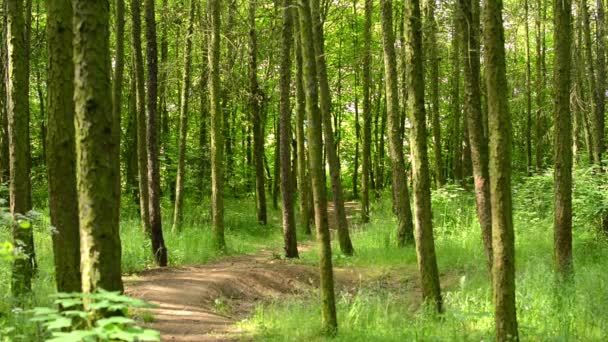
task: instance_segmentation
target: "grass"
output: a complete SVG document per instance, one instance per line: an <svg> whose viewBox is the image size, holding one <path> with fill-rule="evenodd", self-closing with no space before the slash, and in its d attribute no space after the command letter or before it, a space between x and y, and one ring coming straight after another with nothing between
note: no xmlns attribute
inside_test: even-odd
<svg viewBox="0 0 608 342"><path fill-rule="evenodd" d="M529 178L514 179L514 218L516 234L517 294L520 337L526 341L608 341L608 243L597 230L601 213L608 209L607 175L593 175L587 170L578 170L575 176L574 221L574 249L575 279L570 287L559 287L553 282L552 177L550 173ZM444 279L450 279L449 287L443 291L446 313L439 318L420 307L417 300L405 288L398 292L381 284L362 287L355 291L337 293L339 332L334 341L468 341L493 340L494 327L491 291L486 272L479 226L476 218L474 197L471 192L452 186L433 193L434 229L439 270ZM414 247L396 248L395 219L391 212L390 197L388 193L372 205L372 221L364 226L356 221L352 223L352 237L356 252L355 257L346 257L340 253L337 244L333 244L335 266L390 270L394 272L416 272L416 257ZM312 291L306 295L279 302L260 305L249 319L239 324L257 340L264 341L322 341L327 339L320 334L320 310L317 292ZM226 200L226 236L229 254L251 253L263 247L281 249L280 211L269 210L270 224L266 227L257 226L252 198ZM202 264L223 256L213 250L207 203L199 204L188 198L182 233L164 232L171 265ZM142 232L135 204L124 199L121 226L123 272L131 273L154 266L149 243ZM10 263L0 260L0 341L5 342L2 336L11 336L10 341L34 341L39 334L37 326L23 319L23 315L15 311L9 296ZM29 306L50 305L50 295L55 292L50 234L48 230L48 216L43 209L40 222L36 224L35 237L40 268L34 283L34 295ZM301 263L316 264L318 260L316 247L301 254ZM165 226L170 227L171 205L168 200L163 203ZM0 241L11 240L8 231L0 228Z"/></svg>
<svg viewBox="0 0 608 342"><path fill-rule="evenodd" d="M605 204L605 180L580 169L576 175L574 207L574 250L575 278L572 286L559 286L553 281L552 174L546 174L527 179L517 179L514 188L514 221L516 233L517 303L520 337L523 341L604 341L608 339L608 274L606 268L608 257L608 244L596 230L598 216ZM334 341L485 341L494 339L493 309L491 291L486 271L479 226L476 219L474 198L471 193L453 187L433 193L434 223L437 255L440 273L458 277L458 281L443 292L445 313L439 318L413 303L411 298L382 287L361 289L354 295L337 293L339 332ZM373 220L368 224L355 226L352 236L357 255L347 259L340 254L337 244L333 245L335 266L345 266L399 268L415 269L415 252L413 248L397 249L395 245L395 221L392 217L390 202L382 199L373 208ZM251 318L241 323L242 329L249 330L259 341L319 341L327 339L319 333L321 315L317 292L313 292L306 297L259 306ZM314 263L318 260L316 249L302 255L303 262Z"/></svg>

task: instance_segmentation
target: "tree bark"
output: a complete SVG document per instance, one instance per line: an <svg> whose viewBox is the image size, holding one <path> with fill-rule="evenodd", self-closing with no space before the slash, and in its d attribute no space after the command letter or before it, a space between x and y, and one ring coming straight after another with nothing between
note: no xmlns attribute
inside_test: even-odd
<svg viewBox="0 0 608 342"><path fill-rule="evenodd" d="M526 71L526 126L525 130L526 146L526 171L528 176L532 175L533 168L532 145L532 99L531 76L530 50L529 31L529 0L524 0L525 26L525 37Z"/></svg>
<svg viewBox="0 0 608 342"><path fill-rule="evenodd" d="M10 179L9 183L10 213L16 217L16 221L12 227L13 242L26 257L13 260L11 289L14 297L20 298L27 293L31 292L31 280L33 276L35 265L35 255L33 235L33 230L25 215L32 209L30 171L29 110L28 87L29 72L28 51L24 18L23 0L6 0L7 28L7 84L9 157ZM27 229L22 228L23 224Z"/></svg>
<svg viewBox="0 0 608 342"><path fill-rule="evenodd" d="M220 103L220 69L219 65L220 59L220 38L221 24L220 20L221 4L220 0L208 0L211 31L209 42L209 63L210 85L209 89L210 103L211 127L211 203L212 221L214 232L214 237L216 248L221 250L225 250L224 223L223 182L223 152L222 111Z"/></svg>
<svg viewBox="0 0 608 342"><path fill-rule="evenodd" d="M120 156L122 107L122 96L124 69L124 33L125 27L124 0L115 0L116 32L115 63L112 87L112 111L114 118L115 129L114 132L115 134L114 139L117 145L118 152ZM120 201L121 189L121 175L118 171L116 183L118 188L119 200ZM117 164L116 168L120 171L120 157L115 160ZM118 208L120 208L120 202L119 203Z"/></svg>
<svg viewBox="0 0 608 342"><path fill-rule="evenodd" d="M318 104L316 59L314 45L313 25L311 11L310 0L300 0L298 4L303 61L303 77L305 86L306 102L306 110L308 122L307 132L309 144L309 163L314 201L315 217L315 222L319 247L320 286L322 317L322 329L325 334L333 335L337 333L338 325L336 311L330 237L328 221L327 204L323 166L322 149L322 116Z"/></svg>
<svg viewBox="0 0 608 342"><path fill-rule="evenodd" d="M76 186L76 163L74 115L74 92L73 33L72 24L73 16L72 3L67 0L47 0L46 5L47 15L48 73L48 125L47 144L48 148L47 161L49 196L49 204L51 224L58 231L52 234L56 284L58 292L80 292L81 288L78 196Z"/></svg>
<svg viewBox="0 0 608 342"><path fill-rule="evenodd" d="M361 218L363 223L369 222L370 200L369 195L371 186L371 131L372 117L371 113L372 109L371 96L370 92L371 86L371 35L373 0L364 0L365 4L364 48L363 53L363 65L362 69L363 77L363 125L362 160L361 207L362 205Z"/></svg>
<svg viewBox="0 0 608 342"><path fill-rule="evenodd" d="M596 0L597 7L596 26L596 54L597 58L596 93L596 101L594 121L595 134L594 163L598 166L602 166L602 155L604 152L605 108L606 86L606 51L605 47L606 41L606 34L604 4L603 0Z"/></svg>
<svg viewBox="0 0 608 342"><path fill-rule="evenodd" d="M411 0L406 7L407 48L408 74L408 100L411 126L412 166L415 213L415 241L418 264L420 274L423 299L431 304L437 312L442 312L442 300L435 251L432 222L430 183L427 146L426 118L424 96L424 74L422 48L421 15L419 0Z"/></svg>
<svg viewBox="0 0 608 342"><path fill-rule="evenodd" d="M452 48L451 55L452 65L451 90L450 99L452 107L453 132L452 141L452 168L453 178L455 182L460 182L463 180L462 147L461 116L460 93L460 39L459 35L460 29L457 17L458 15L455 11L453 20L452 43L451 41Z"/></svg>
<svg viewBox="0 0 608 342"><path fill-rule="evenodd" d="M392 170L393 206L396 212L398 224L397 237L397 243L400 248L413 242L413 230L412 215L410 205L409 192L407 186L407 182L403 152L403 144L401 132L401 124L399 106L398 81L396 64L395 41L393 33L393 27L392 0L381 0L382 16L382 29L384 60L384 73L387 102L387 111L389 131L389 141Z"/></svg>
<svg viewBox="0 0 608 342"><path fill-rule="evenodd" d="M489 139L490 156L489 165L492 220L493 248L493 282L495 313L496 337L498 342L518 340L515 298L515 263L514 236L512 214L511 171L511 119L509 111L504 40L504 31L502 19L502 0L489 0L484 3L484 39L489 129L490 134Z"/></svg>
<svg viewBox="0 0 608 342"><path fill-rule="evenodd" d="M115 159L119 157L118 147L114 139L116 126L109 98L111 99L109 31L110 22L109 4L107 0L98 1L77 0L73 2L74 14L74 38L75 92L77 171L82 273L82 292L91 293L103 289L109 291L123 291L121 275L121 245L119 231L118 187L115 183L118 178Z"/></svg>
<svg viewBox="0 0 608 342"><path fill-rule="evenodd" d="M568 277L572 271L572 127L570 108L571 67L571 27L572 5L570 0L554 0L555 51L554 70L554 119L555 125L554 158L555 163L554 180L555 187L554 212L554 253L556 270L563 277Z"/></svg>
<svg viewBox="0 0 608 342"><path fill-rule="evenodd" d="M350 237L348 223L344 206L343 191L341 179L340 161L337 153L332 130L331 117L331 96L327 73L327 67L325 57L323 24L321 20L321 14L319 0L310 0L312 21L314 50L316 55L317 75L319 83L319 96L320 108L323 122L322 125L324 136L326 153L330 171L330 175L333 197L334 210L336 217L339 242L341 251L348 256L353 255L354 251Z"/></svg>
<svg viewBox="0 0 608 342"><path fill-rule="evenodd" d="M152 244L152 252L159 267L167 266L167 251L164 241L162 227L160 203L160 179L158 153L157 98L157 88L158 64L154 0L144 0L144 14L146 26L147 80L146 78L147 96L146 100L147 128L146 140L147 146L147 154L148 168L147 172L149 193L149 213L150 229Z"/></svg>
<svg viewBox="0 0 608 342"><path fill-rule="evenodd" d="M285 256L288 258L297 258L298 255L293 198L292 172L290 159L291 155L290 147L292 138L291 126L290 90L291 80L291 53L293 42L293 28L291 11L291 0L283 0L282 5L282 13L283 19L281 37L282 43L279 86L280 90L280 129L282 133L280 137L281 181L283 229ZM250 0L250 21L253 26L251 29L255 32L255 0ZM255 38L255 34L251 35Z"/></svg>
<svg viewBox="0 0 608 342"><path fill-rule="evenodd" d="M480 224L485 255L489 274L491 274L492 268L492 222L490 198L490 182L488 166L488 142L484 133L481 103L480 72L480 34L479 1L473 0L459 0L461 20L464 63L465 97L465 109L471 149L471 157L473 170L477 213Z"/></svg>
<svg viewBox="0 0 608 342"><path fill-rule="evenodd" d="M182 226L183 216L184 179L186 165L185 161L186 147L188 128L188 120L189 100L191 84L192 41L194 32L194 23L195 5L194 0L190 0L189 16L186 37L184 53L184 68L182 82L181 106L180 111L180 131L178 153L178 164L176 181L175 204L172 231L180 231Z"/></svg>

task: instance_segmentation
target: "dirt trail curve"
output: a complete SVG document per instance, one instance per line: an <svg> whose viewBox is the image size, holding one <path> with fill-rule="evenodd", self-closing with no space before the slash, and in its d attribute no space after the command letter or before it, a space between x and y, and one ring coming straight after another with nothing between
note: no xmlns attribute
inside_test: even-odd
<svg viewBox="0 0 608 342"><path fill-rule="evenodd" d="M318 287L317 267L276 258L276 251L264 249L253 255L228 257L205 265L174 268L152 269L125 278L126 294L145 300L158 306L151 310L155 319L146 325L161 332L162 341L194 342L247 340L251 339L234 324L252 313L257 304L307 293ZM374 269L334 268L337 290L355 292L359 287L371 284L389 287L396 291L412 297L414 303L418 301L419 291L415 268L412 264L412 267L390 271ZM303 245L300 250L310 248L310 245Z"/></svg>

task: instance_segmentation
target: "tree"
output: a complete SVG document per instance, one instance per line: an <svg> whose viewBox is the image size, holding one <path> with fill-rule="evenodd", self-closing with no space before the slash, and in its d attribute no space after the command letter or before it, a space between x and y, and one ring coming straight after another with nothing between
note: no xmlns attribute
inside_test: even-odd
<svg viewBox="0 0 608 342"><path fill-rule="evenodd" d="M73 33L72 25L73 13L71 0L48 0L46 4L47 16L48 72L48 98L47 157L49 204L51 224L58 232L52 235L56 283L58 292L80 292L81 288L78 196L76 186L76 163L74 113L74 92Z"/></svg>
<svg viewBox="0 0 608 342"><path fill-rule="evenodd" d="M604 142L605 119L606 77L606 51L605 47L606 41L606 34L604 6L603 0L596 0L597 7L596 28L596 41L597 48L596 52L597 58L596 93L595 95L596 101L594 121L595 144L593 160L596 165L602 166L602 155L605 149ZM566 3L561 6L567 7Z"/></svg>
<svg viewBox="0 0 608 342"><path fill-rule="evenodd" d="M453 130L452 133L452 170L454 181L462 182L464 176L462 160L463 156L462 146L461 117L460 92L460 41L459 32L463 29L459 26L458 13L456 7L454 7L453 16L451 51L452 69L450 100L452 107Z"/></svg>
<svg viewBox="0 0 608 342"><path fill-rule="evenodd" d="M123 79L124 69L124 31L125 27L124 8L124 0L115 0L116 32L116 51L112 90L112 111L115 118L114 122L116 126L114 131L115 135L114 139L117 143L119 154L120 152L121 128L122 100ZM118 172L116 183L118 187L119 198L120 200L121 186L121 181L120 172ZM118 170L120 170L120 158L117 158L116 161Z"/></svg>
<svg viewBox="0 0 608 342"><path fill-rule="evenodd" d="M533 168L532 147L532 100L531 77L530 49L529 32L529 1L525 0L524 4L525 20L525 38L526 60L526 87L525 85L526 93L526 129L525 133L526 143L526 159L527 175L531 177Z"/></svg>
<svg viewBox="0 0 608 342"><path fill-rule="evenodd" d="M496 331L497 341L505 341L518 340L518 336L515 301L515 265L514 236L512 214L511 174L511 120L508 104L508 96L504 42L504 31L502 19L502 2L498 0L489 0L484 3L484 37L486 76L489 130L489 146L490 150L489 165L492 220L493 252L493 283Z"/></svg>
<svg viewBox="0 0 608 342"><path fill-rule="evenodd" d="M314 46L313 25L311 11L310 0L300 0L298 4L303 61L303 75L306 98L306 111L308 122L307 132L309 144L309 164L314 201L315 221L319 251L320 285L323 331L327 334L332 335L336 333L338 325L336 312L331 247L328 221L327 200L325 190L325 180L323 168L322 147L322 115L318 103L318 98L316 78L317 73L316 58ZM331 140L327 143L331 144Z"/></svg>
<svg viewBox="0 0 608 342"><path fill-rule="evenodd" d="M370 207L369 200L370 184L372 180L371 173L371 144L372 107L370 91L371 85L371 32L372 20L373 0L365 0L365 20L364 33L363 70L363 131L362 154L362 186L361 190L362 196L361 202L362 210L362 220L364 223L369 222L369 213Z"/></svg>
<svg viewBox="0 0 608 342"><path fill-rule="evenodd" d="M462 31L463 52L464 62L465 102L466 122L471 149L471 157L473 170L477 213L481 228L484 250L487 262L488 271L491 275L492 265L492 221L490 199L490 182L488 166L488 144L483 125L483 117L481 104L480 69L479 2L474 0L459 0L460 15Z"/></svg>
<svg viewBox="0 0 608 342"><path fill-rule="evenodd" d="M403 147L399 106L399 102L395 47L394 46L392 4L391 0L381 0L382 14L382 28L384 59L384 69L386 90L390 153L392 170L393 206L396 212L398 220L398 231L397 242L400 247L413 242L413 227L409 196L409 192L407 188L407 183L403 153Z"/></svg>
<svg viewBox="0 0 608 342"><path fill-rule="evenodd" d="M132 38L132 42L134 58L134 71L136 83L136 104L137 116L136 120L137 132L137 147L138 169L139 186L140 216L143 229L146 234L150 235L149 208L149 194L147 173L148 167L147 157L146 134L145 97L144 71L141 38L141 0L131 0Z"/></svg>
<svg viewBox="0 0 608 342"><path fill-rule="evenodd" d="M191 0L189 6L190 6L189 13L184 54L184 69L183 73L180 115L180 128L178 165L176 183L174 214L174 218L172 230L177 231L181 230L181 226L183 218L184 181L186 162L185 164L186 145L186 141L188 130L188 121L189 99L191 84L192 41L194 32L194 25L195 3Z"/></svg>
<svg viewBox="0 0 608 342"><path fill-rule="evenodd" d="M220 36L221 26L220 17L221 5L220 0L208 0L210 18L211 32L209 42L209 73L210 77L209 86L211 125L211 204L212 222L216 247L221 250L225 249L224 227L223 180L223 160L222 113L220 102L220 69L219 65L220 59Z"/></svg>
<svg viewBox="0 0 608 342"><path fill-rule="evenodd" d="M422 44L421 17L419 0L412 0L407 4L405 16L407 33L407 61L409 66L407 78L408 82L408 101L411 126L411 140L413 160L412 165L415 218L415 243L422 288L423 299L429 302L437 312L442 312L442 300L440 290L439 277L436 259L432 223L430 183L427 148L426 113L425 114Z"/></svg>
<svg viewBox="0 0 608 342"><path fill-rule="evenodd" d="M570 108L571 66L571 17L572 5L570 0L555 0L554 5L554 12L555 42L556 50L554 62L554 109L555 125L554 158L555 164L554 179L555 183L554 216L554 250L556 270L563 276L568 276L572 270L572 127Z"/></svg>
<svg viewBox="0 0 608 342"><path fill-rule="evenodd" d="M294 211L293 196L292 173L290 160L291 156L290 148L292 136L291 127L290 91L291 79L291 49L293 41L293 29L290 0L283 0L282 12L283 18L281 37L282 43L280 70L280 129L282 134L280 135L281 183L283 229L285 256L289 258L298 258L298 253ZM250 0L250 21L253 26L252 31L255 32L255 4L255 0ZM255 38L255 33L251 35Z"/></svg>
<svg viewBox="0 0 608 342"><path fill-rule="evenodd" d="M74 96L76 119L76 136L78 197L81 244L82 280L82 292L89 293L102 289L110 291L123 291L121 268L121 244L119 232L118 201L119 196L115 182L118 179L115 158L118 158L118 147L114 139L116 126L110 103L107 99L111 97L109 31L109 2L105 0L99 1L75 0L73 4L74 14L74 50L75 82Z"/></svg>
<svg viewBox="0 0 608 342"><path fill-rule="evenodd" d="M252 14L250 13L250 56L250 99L250 104L252 113L255 174L256 194L256 210L258 223L265 225L267 222L267 209L265 188L264 161L264 132L260 101L261 94L258 83L257 76L257 39L255 27L255 5L253 8L253 18L251 18ZM255 4L254 2L250 7Z"/></svg>
<svg viewBox="0 0 608 342"><path fill-rule="evenodd" d="M343 192L340 172L340 161L337 153L332 129L331 116L331 96L328 79L324 48L324 42L323 23L321 19L319 0L310 0L311 7L313 42L316 56L317 74L319 85L319 96L320 108L323 122L322 125L324 136L326 153L326 157L329 165L335 215L337 219L338 236L341 250L345 255L352 255L354 251L349 233L348 223L344 206Z"/></svg>
<svg viewBox="0 0 608 342"><path fill-rule="evenodd" d="M148 203L149 211L150 233L152 244L152 251L156 261L159 266L167 266L167 251L164 241L162 227L160 204L160 179L158 155L158 145L157 110L158 64L154 0L144 0L144 14L146 25L146 44L148 75L146 81L147 94L146 107L146 122L147 130L146 135L148 171L147 169L149 202Z"/></svg>
<svg viewBox="0 0 608 342"><path fill-rule="evenodd" d="M35 255L33 235L33 231L26 215L32 208L30 175L29 96L28 84L29 72L28 51L25 28L23 0L6 0L7 29L7 71L7 108L9 148L9 161L10 177L9 181L10 203L10 211L16 220L12 227L13 242L26 257L14 259L12 270L12 292L15 297L21 297L31 291L31 280L33 276L35 264Z"/></svg>
<svg viewBox="0 0 608 342"><path fill-rule="evenodd" d="M425 11L425 15L428 29L426 30L425 41L429 55L427 60L428 62L429 76L431 84L430 88L432 129L434 147L433 147L435 163L435 170L436 184L437 188L443 187L445 183L445 177L443 165L441 133L440 112L439 73L439 58L437 55L437 25L435 17L435 11L436 7L435 0L427 0Z"/></svg>

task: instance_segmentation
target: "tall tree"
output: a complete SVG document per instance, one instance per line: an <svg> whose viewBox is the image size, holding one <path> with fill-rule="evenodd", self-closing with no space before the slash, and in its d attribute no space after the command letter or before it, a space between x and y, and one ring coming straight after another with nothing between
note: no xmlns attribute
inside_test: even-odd
<svg viewBox="0 0 608 342"><path fill-rule="evenodd" d="M176 180L176 187L174 213L172 231L180 231L183 218L184 177L186 164L185 160L187 136L188 131L189 101L191 81L192 42L194 31L194 26L195 4L192 0L190 0L189 9L188 25L184 50L184 68L183 72L180 117L180 131L178 153L178 164Z"/></svg>
<svg viewBox="0 0 608 342"><path fill-rule="evenodd" d="M372 106L370 90L371 88L371 56L372 22L373 0L365 0L365 15L364 38L363 63L362 70L363 74L363 123L362 160L362 180L361 191L362 221L365 223L369 221L370 204L369 195L372 180L371 173L372 162L371 155L371 142Z"/></svg>
<svg viewBox="0 0 608 342"><path fill-rule="evenodd" d="M411 140L413 159L412 163L413 185L415 213L415 244L421 280L423 298L431 303L438 313L442 311L442 301L433 235L429 170L427 148L427 138L424 93L424 74L422 48L421 15L419 0L412 0L407 3L405 16L407 33L406 37L407 42L408 86L408 101L411 126Z"/></svg>
<svg viewBox="0 0 608 342"><path fill-rule="evenodd" d="M297 11L294 11L295 54L296 68L295 82L296 88L296 129L297 151L297 161L300 199L299 206L300 229L307 235L311 234L310 224L312 219L311 214L314 209L312 205L312 194L310 176L308 170L308 160L305 145L305 135L304 124L306 113L306 103L304 86L303 81L303 62L299 23Z"/></svg>
<svg viewBox="0 0 608 342"><path fill-rule="evenodd" d="M407 182L403 152L403 144L401 130L401 124L399 106L398 83L396 63L395 42L393 30L392 0L381 0L382 16L382 29L384 60L384 78L386 90L390 153L392 171L393 207L396 212L398 220L398 228L397 241L399 246L403 246L413 241L413 232L412 215L410 205L409 192L407 188Z"/></svg>
<svg viewBox="0 0 608 342"><path fill-rule="evenodd" d="M554 109L555 125L554 158L555 164L554 179L555 183L554 216L554 250L556 270L563 276L567 276L572 270L572 123L570 109L571 63L571 29L572 5L570 0L554 0L555 51L554 70Z"/></svg>
<svg viewBox="0 0 608 342"><path fill-rule="evenodd" d="M115 118L114 123L116 127L114 131L115 135L114 139L118 147L119 154L120 152L121 128L122 100L122 96L124 69L124 33L125 27L124 0L115 0L116 33L115 62L112 89L112 111ZM118 172L116 185L117 183L120 197L121 189L121 181L120 172ZM116 161L118 170L120 170L120 157Z"/></svg>
<svg viewBox="0 0 608 342"><path fill-rule="evenodd" d="M460 13L461 19L464 64L465 98L466 125L468 126L468 133L471 149L471 156L474 180L477 213L481 227L483 244L487 262L487 269L491 274L492 266L492 222L490 198L490 182L488 166L488 142L484 132L481 102L480 69L480 34L479 1L473 0L459 0Z"/></svg>
<svg viewBox="0 0 608 342"><path fill-rule="evenodd" d="M340 162L337 152L334 140L334 135L332 131L331 114L331 95L329 85L325 55L323 22L321 19L321 13L319 0L310 0L311 8L313 41L316 58L317 74L319 85L319 96L320 108L323 122L322 127L324 136L326 155L329 167L333 198L334 209L337 223L339 243L342 252L346 255L352 255L354 251L350 237L348 223L344 206L343 191L341 179Z"/></svg>
<svg viewBox="0 0 608 342"><path fill-rule="evenodd" d="M154 0L144 0L144 14L146 26L146 34L147 72L146 86L147 90L146 107L146 123L147 129L146 136L148 169L147 173L149 198L148 204L149 210L150 232L152 243L152 251L156 261L159 266L167 266L167 251L164 241L162 227L160 203L160 180L158 148L157 109L158 65L155 10L154 5Z"/></svg>
<svg viewBox="0 0 608 342"><path fill-rule="evenodd" d="M524 0L524 8L525 38L526 74L526 126L525 130L526 146L526 161L527 175L531 177L533 168L532 145L532 99L531 76L530 49L529 26L529 0Z"/></svg>
<svg viewBox="0 0 608 342"><path fill-rule="evenodd" d="M460 35L458 34L461 30L458 18L458 10L454 6L453 17L451 51L452 70L450 99L452 107L452 118L453 122L452 141L452 170L454 181L462 181L463 177L463 169L462 158L463 154L462 147L461 116L460 91Z"/></svg>
<svg viewBox="0 0 608 342"><path fill-rule="evenodd" d="M6 0L7 32L7 96L8 108L7 112L8 122L10 183L9 187L10 197L10 213L18 217L12 228L12 232L14 244L19 247L25 258L15 258L12 268L12 292L15 297L19 297L31 291L31 285L35 264L35 256L33 232L25 216L32 208L30 172L29 96L29 61L24 14L23 0Z"/></svg>
<svg viewBox="0 0 608 342"><path fill-rule="evenodd" d="M596 0L597 9L596 24L596 54L597 58L596 93L596 103L594 116L595 144L593 160L596 165L602 165L602 154L604 153L605 115L606 81L606 50L605 46L606 42L606 32L605 21L604 0ZM561 5L566 7L566 4Z"/></svg>
<svg viewBox="0 0 608 342"><path fill-rule="evenodd" d="M544 61L544 53L543 49L545 37L544 36L544 29L542 21L542 13L543 11L542 0L537 0L537 12L535 20L536 38L536 64L535 68L536 73L535 77L536 87L536 101L535 132L536 172L540 172L543 167L543 152L544 122L544 116L543 112L545 80L543 71Z"/></svg>
<svg viewBox="0 0 608 342"><path fill-rule="evenodd" d="M256 193L256 210L258 223L265 225L267 222L267 209L265 187L265 180L263 160L264 156L264 132L262 116L262 110L260 101L261 93L259 87L257 75L257 39L255 27L255 5L254 8L253 19L250 12L250 47L249 51L250 65L250 101L251 113L253 124L253 136L254 154Z"/></svg>
<svg viewBox="0 0 608 342"><path fill-rule="evenodd" d="M81 288L78 196L76 186L76 163L74 115L74 99L73 31L72 27L73 13L71 0L48 0L46 4L47 16L48 72L48 108L47 161L49 196L49 204L51 225L57 229L57 234L52 234L56 284L58 292L80 292Z"/></svg>
<svg viewBox="0 0 608 342"><path fill-rule="evenodd" d="M225 248L224 227L223 178L223 161L222 112L220 102L220 69L219 65L220 59L220 38L221 24L220 19L221 5L220 0L208 0L211 31L210 35L208 56L209 62L209 73L210 77L209 86L211 125L211 212L215 243L217 248L222 250Z"/></svg>
<svg viewBox="0 0 608 342"><path fill-rule="evenodd" d="M132 39L132 43L134 58L136 93L136 107L137 113L136 117L138 170L139 186L140 216L143 230L150 236L149 205L149 194L147 172L148 168L146 138L145 89L143 56L142 52L141 35L141 0L131 0Z"/></svg>
<svg viewBox="0 0 608 342"><path fill-rule="evenodd" d="M484 26L485 70L488 109L490 158L489 165L492 220L493 250L493 283L496 331L497 341L507 341L518 340L518 336L515 301L515 265L514 236L512 214L511 174L511 119L509 111L504 40L504 31L502 19L502 0L489 0L484 2Z"/></svg>
<svg viewBox="0 0 608 342"><path fill-rule="evenodd" d="M439 59L437 49L437 23L435 18L436 0L427 0L425 8L425 17L427 30L425 30L425 44L429 55L427 59L428 63L429 76L431 84L430 86L431 108L431 116L433 140L433 147L435 166L435 179L437 188L441 188L445 183L445 175L443 163L441 133L440 112L439 75Z"/></svg>
<svg viewBox="0 0 608 342"><path fill-rule="evenodd" d="M286 258L294 258L298 257L298 253L294 212L292 174L290 159L291 155L290 149L292 137L291 128L290 90L291 82L291 53L293 42L293 26L291 4L291 0L283 0L282 5L282 13L283 19L281 36L282 46L281 50L280 77L280 125L282 133L280 137L281 179L281 185L284 246ZM251 30L255 32L255 0L250 0L250 24L254 26Z"/></svg>
<svg viewBox="0 0 608 342"><path fill-rule="evenodd" d="M78 196L81 244L82 280L82 291L88 293L103 289L109 291L122 291L121 266L121 245L119 231L118 202L117 171L115 159L119 157L116 141L114 139L116 126L112 112L111 104L107 99L111 98L110 69L109 25L110 14L108 1L75 0L73 4L74 14L74 41L75 86L74 93L76 120L76 137Z"/></svg>
<svg viewBox="0 0 608 342"><path fill-rule="evenodd" d="M308 122L307 132L309 144L309 163L314 201L315 223L319 248L320 288L322 315L322 328L325 333L332 335L336 333L338 328L335 301L331 246L328 219L322 151L322 115L318 103L317 71L310 0L300 0L298 4L303 61L303 75L306 98L306 111ZM331 140L327 142L331 144Z"/></svg>

